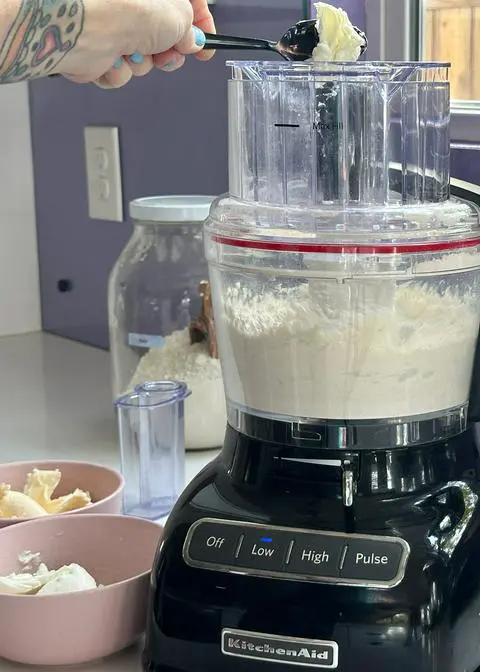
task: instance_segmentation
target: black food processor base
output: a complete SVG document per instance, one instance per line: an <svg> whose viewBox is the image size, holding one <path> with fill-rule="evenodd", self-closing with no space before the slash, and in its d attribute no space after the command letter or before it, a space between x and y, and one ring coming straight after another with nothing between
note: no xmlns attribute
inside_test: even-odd
<svg viewBox="0 0 480 672"><path fill-rule="evenodd" d="M345 459L341 452L315 450L253 440L228 428L224 452L190 484L170 517L154 567L143 670L147 672L296 672L302 669L333 669L342 672L473 672L480 667L480 544L478 427L474 426L453 439L420 447L387 451L364 450L349 456L349 474L353 474L354 498L346 503Z"/></svg>

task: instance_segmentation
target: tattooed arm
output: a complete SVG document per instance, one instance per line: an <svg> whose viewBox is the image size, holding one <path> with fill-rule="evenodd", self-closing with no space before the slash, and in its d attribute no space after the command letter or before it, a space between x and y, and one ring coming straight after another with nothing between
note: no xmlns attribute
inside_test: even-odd
<svg viewBox="0 0 480 672"><path fill-rule="evenodd" d="M126 83L132 75L143 76L154 66L171 71L182 65L186 54L197 54L206 61L210 53L200 54L205 40L202 30L196 29L193 24L197 24L204 30L215 30L206 0L0 0L0 83L12 83L59 73L79 83L96 82L107 87L118 87ZM124 54L136 54L130 58Z"/></svg>
<svg viewBox="0 0 480 672"><path fill-rule="evenodd" d="M2 35L0 43L0 83L9 83L44 76L56 68L69 51L75 47L84 27L84 16L85 12L83 0L19 0L0 0L6 6L0 10L1 26L10 23L10 28ZM10 8L16 13L11 22L3 13Z"/></svg>

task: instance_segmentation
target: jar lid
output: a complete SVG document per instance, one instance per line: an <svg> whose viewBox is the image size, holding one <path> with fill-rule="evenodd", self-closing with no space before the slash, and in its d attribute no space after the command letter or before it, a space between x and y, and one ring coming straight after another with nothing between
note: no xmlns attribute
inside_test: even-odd
<svg viewBox="0 0 480 672"><path fill-rule="evenodd" d="M130 202L130 215L132 219L139 221L162 223L171 223L202 222L208 217L210 210L210 206L216 197L211 196L179 195L177 196L156 196L136 199Z"/></svg>

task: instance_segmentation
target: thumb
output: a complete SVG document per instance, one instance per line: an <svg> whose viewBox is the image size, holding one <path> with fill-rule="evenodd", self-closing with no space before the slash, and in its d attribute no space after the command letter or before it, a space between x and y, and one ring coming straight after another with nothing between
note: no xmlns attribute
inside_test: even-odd
<svg viewBox="0 0 480 672"><path fill-rule="evenodd" d="M204 32L196 26L192 26L185 34L183 38L175 45L174 49L178 52L185 55L195 54L202 50L206 42L206 38Z"/></svg>

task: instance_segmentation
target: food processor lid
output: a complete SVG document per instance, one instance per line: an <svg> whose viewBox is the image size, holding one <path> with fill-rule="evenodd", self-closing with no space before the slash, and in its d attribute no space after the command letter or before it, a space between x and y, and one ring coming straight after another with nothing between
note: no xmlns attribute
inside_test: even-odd
<svg viewBox="0 0 480 672"><path fill-rule="evenodd" d="M443 203L402 207L363 207L341 211L318 206L301 208L247 203L228 196L217 200L213 206L206 228L212 242L225 246L254 251L323 254L334 254L379 255L445 252L478 247L480 243L480 211L474 204L453 198Z"/></svg>
<svg viewBox="0 0 480 672"><path fill-rule="evenodd" d="M450 94L447 62L361 62L339 63L228 61L232 71L229 83L229 194L213 203L205 230L210 242L224 248L220 253L259 257L259 253L310 253L314 255L388 255L447 252L480 246L480 208L460 199L450 198Z"/></svg>
<svg viewBox="0 0 480 672"><path fill-rule="evenodd" d="M211 205L216 197L212 196L190 195L177 195L173 196L157 196L141 198L131 201L129 209L130 215L133 220L148 222L169 224L173 223L202 222L208 217Z"/></svg>

